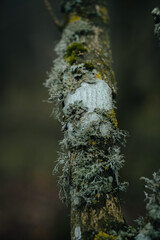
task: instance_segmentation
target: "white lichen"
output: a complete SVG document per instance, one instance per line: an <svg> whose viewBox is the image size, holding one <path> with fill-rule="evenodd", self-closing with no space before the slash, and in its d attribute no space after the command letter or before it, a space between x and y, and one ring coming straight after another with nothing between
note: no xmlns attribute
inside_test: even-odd
<svg viewBox="0 0 160 240"><path fill-rule="evenodd" d="M75 240L80 240L81 238L81 231L80 226L76 226L75 231Z"/></svg>
<svg viewBox="0 0 160 240"><path fill-rule="evenodd" d="M93 123L98 122L97 126L100 126L100 131L102 135L103 136L107 136L110 134L111 128L111 124L109 121L106 123L99 123L102 122L102 117L94 111L94 110L98 108L99 109L106 111L106 112L112 109L112 93L111 89L105 81L97 79L94 84L86 83L82 83L80 87L72 94L68 94L65 100L65 106L63 109L64 113L67 113L68 107L78 101L80 102L81 101L83 105L87 108L87 112L83 114L81 118L79 123L81 131L85 130L87 128L91 127ZM68 134L71 135L74 130L74 129L71 123L69 121L68 126Z"/></svg>
<svg viewBox="0 0 160 240"><path fill-rule="evenodd" d="M107 121L109 122L101 123L100 126L100 131L103 137L104 136L109 136L112 129L112 125L111 122Z"/></svg>
<svg viewBox="0 0 160 240"><path fill-rule="evenodd" d="M86 83L82 83L80 87L76 90L74 94L68 94L68 95L65 100L65 106L63 109L64 112L66 112L69 105L72 104L77 101L82 101L83 104L88 108L88 112L93 112L96 108L103 109L107 111L111 110L112 108L112 91L111 89L105 81L97 79L93 84Z"/></svg>
<svg viewBox="0 0 160 240"><path fill-rule="evenodd" d="M77 197L75 197L74 200L74 205L77 206L80 204L79 198Z"/></svg>

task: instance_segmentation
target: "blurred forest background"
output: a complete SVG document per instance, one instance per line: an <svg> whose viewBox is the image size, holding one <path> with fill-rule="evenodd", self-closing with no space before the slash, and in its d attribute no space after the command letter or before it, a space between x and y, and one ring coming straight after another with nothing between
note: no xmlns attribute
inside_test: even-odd
<svg viewBox="0 0 160 240"><path fill-rule="evenodd" d="M54 24L42 0L1 0L0 6L1 56L1 67L0 76L1 82L0 109L1 113L0 124L0 211L0 239L7 240L11 239L36 240L69 240L69 211L59 200L56 179L51 173L57 158L58 142L62 137L59 123L51 117L52 105L42 101L48 99L48 92L42 85L47 76L46 72L51 70L52 60L56 57L53 48L60 38L60 33ZM153 33L154 29L153 19L151 15L151 10L160 4L160 0L129 0L108 0L110 19L110 33L113 56L113 64L119 89L117 101L119 125L121 129L127 129L130 133L127 146L123 151L126 158L126 163L120 175L130 183L127 193L122 196L124 200L123 208L127 219L130 224L140 215L145 213L144 202L144 183L138 179L142 176L151 177L152 173L160 168L160 47L158 41ZM50 0L57 17L61 18L59 0Z"/></svg>

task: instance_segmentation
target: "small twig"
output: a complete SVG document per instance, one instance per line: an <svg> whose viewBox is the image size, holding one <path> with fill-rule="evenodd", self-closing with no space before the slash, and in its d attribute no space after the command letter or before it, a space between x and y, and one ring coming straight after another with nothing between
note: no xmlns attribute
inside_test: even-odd
<svg viewBox="0 0 160 240"><path fill-rule="evenodd" d="M62 25L58 18L56 16L50 3L49 0L43 0L45 5L51 16L53 21L58 27L59 28L61 29L62 27Z"/></svg>

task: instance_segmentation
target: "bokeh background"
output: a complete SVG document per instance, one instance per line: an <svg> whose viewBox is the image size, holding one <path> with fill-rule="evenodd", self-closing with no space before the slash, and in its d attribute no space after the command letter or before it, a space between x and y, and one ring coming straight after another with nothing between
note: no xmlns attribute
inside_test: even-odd
<svg viewBox="0 0 160 240"><path fill-rule="evenodd" d="M51 174L57 157L58 142L62 137L59 123L51 117L52 105L44 102L48 96L47 90L42 86L52 65L52 60L56 57L53 48L60 38L60 33L54 24L42 0L0 0L0 35L1 59L0 84L1 88L0 101L0 179L0 239L7 240L11 239L36 240L56 240L69 239L69 210L59 201L56 177ZM120 128L128 130L130 134L128 141L127 148L123 150L127 163L121 172L122 179L130 181L130 186L126 194L122 196L124 200L123 208L127 221L132 225L134 219L145 213L144 200L144 183L138 179L142 176L151 177L152 173L160 168L159 155L160 151L160 44L153 33L154 27L151 11L154 7L160 5L160 0L129 0L114 0L108 1L110 16L110 32L114 63L113 64L119 89L117 100L118 104L118 116ZM53 8L58 17L62 18L58 0L51 0Z"/></svg>

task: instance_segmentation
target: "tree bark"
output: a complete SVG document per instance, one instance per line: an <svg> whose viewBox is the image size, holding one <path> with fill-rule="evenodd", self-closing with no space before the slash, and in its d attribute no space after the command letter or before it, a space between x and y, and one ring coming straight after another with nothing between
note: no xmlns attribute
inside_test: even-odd
<svg viewBox="0 0 160 240"><path fill-rule="evenodd" d="M71 240L116 239L118 231L125 223L122 212L118 195L120 190L124 191L127 184L119 182L118 170L124 165L124 158L120 153L119 143L125 143L125 139L126 133L118 128L115 110L116 85L114 73L112 69L112 59L110 46L108 24L109 20L108 13L108 9L105 0L73 0L71 1L64 1L63 8L65 12L65 26L63 30L62 37L55 49L58 56L54 62L54 66L45 85L49 88L50 98L48 99L56 104L55 114L61 122L64 134L64 138L61 142L61 150L57 164L55 168L55 172L62 168L62 173L59 179L60 191L60 195L63 201L71 207Z"/></svg>

